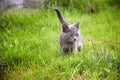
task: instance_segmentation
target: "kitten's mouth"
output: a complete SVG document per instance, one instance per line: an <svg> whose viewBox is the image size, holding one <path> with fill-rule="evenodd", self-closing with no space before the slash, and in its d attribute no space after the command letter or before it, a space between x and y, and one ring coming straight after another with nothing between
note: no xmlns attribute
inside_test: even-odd
<svg viewBox="0 0 120 80"><path fill-rule="evenodd" d="M77 41L75 40L71 40L73 41L67 41L67 43L72 44Z"/></svg>

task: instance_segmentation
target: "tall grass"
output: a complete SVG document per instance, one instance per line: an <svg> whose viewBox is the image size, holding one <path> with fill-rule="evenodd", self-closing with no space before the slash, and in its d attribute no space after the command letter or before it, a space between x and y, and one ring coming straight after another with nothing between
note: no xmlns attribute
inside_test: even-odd
<svg viewBox="0 0 120 80"><path fill-rule="evenodd" d="M83 13L90 13L99 12L99 11L107 8L111 6L119 6L120 2L119 0L61 0L63 1L59 0L45 0L45 7L49 8L54 7L63 7L71 11L71 10L75 10L75 9L79 10Z"/></svg>
<svg viewBox="0 0 120 80"><path fill-rule="evenodd" d="M83 50L76 55L72 55L62 56L60 52L59 45L59 35L61 31L61 25L57 18L56 14L55 13L52 9L30 10L23 10L16 12L12 12L6 13L1 16L0 17L0 26L1 24L0 31L0 66L1 74L0 79L5 80L7 79L12 80L64 80L68 79L69 80L73 79L74 80L79 79L84 80L100 80L98 79L105 80L115 80L120 79L120 59L119 61L120 53L120 23L120 15L119 17L120 12L119 8L111 8L104 10L100 10L99 13L93 14L81 14L81 10L76 10L70 11L66 9L62 9L61 11L63 15L68 21L68 22L73 23L79 21L80 21L80 28L83 38L84 46Z"/></svg>

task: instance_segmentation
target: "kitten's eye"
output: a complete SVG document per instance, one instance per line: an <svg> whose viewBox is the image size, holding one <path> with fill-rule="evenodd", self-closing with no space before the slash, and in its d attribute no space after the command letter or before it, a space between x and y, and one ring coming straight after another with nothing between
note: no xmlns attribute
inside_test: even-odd
<svg viewBox="0 0 120 80"><path fill-rule="evenodd" d="M78 32L77 34L76 32L76 36L79 36Z"/></svg>
<svg viewBox="0 0 120 80"><path fill-rule="evenodd" d="M73 34L69 35L72 36L73 36Z"/></svg>

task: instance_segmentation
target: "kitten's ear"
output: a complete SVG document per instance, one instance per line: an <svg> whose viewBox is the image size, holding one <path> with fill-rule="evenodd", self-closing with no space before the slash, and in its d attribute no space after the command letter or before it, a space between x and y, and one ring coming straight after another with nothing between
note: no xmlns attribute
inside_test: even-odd
<svg viewBox="0 0 120 80"><path fill-rule="evenodd" d="M78 22L73 25L73 26L79 28L79 22Z"/></svg>
<svg viewBox="0 0 120 80"><path fill-rule="evenodd" d="M67 24L63 23L62 26L63 33L64 32L66 32L69 28Z"/></svg>

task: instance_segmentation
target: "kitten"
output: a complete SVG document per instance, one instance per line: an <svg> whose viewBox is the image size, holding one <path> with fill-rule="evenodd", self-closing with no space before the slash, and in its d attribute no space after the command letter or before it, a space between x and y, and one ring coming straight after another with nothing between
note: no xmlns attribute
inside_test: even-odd
<svg viewBox="0 0 120 80"><path fill-rule="evenodd" d="M67 53L72 52L76 54L78 51L81 51L82 45L82 39L79 28L79 22L76 23L71 25L69 24L68 23L62 16L60 12L57 8L53 9L55 10L60 21L62 25L62 31L60 35L60 47L62 52L66 54L69 54Z"/></svg>

